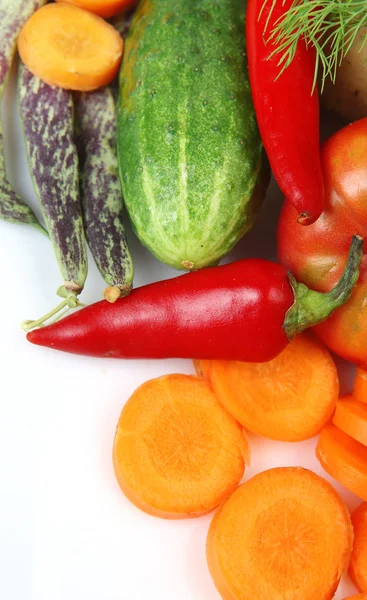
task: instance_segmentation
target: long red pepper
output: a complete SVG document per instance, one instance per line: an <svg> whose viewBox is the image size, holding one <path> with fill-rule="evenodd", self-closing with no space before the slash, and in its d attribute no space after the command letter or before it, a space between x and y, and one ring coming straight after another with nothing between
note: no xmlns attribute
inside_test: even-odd
<svg viewBox="0 0 367 600"><path fill-rule="evenodd" d="M238 261L227 265L205 269L135 289L128 297L117 300L113 305L105 300L89 306L49 326L27 333L27 339L33 343L72 353L101 357L128 358L161 358L176 357L206 359L228 359L257 362L270 360L280 353L296 333L327 318L333 310L347 300L358 277L363 245L362 238L354 236L345 270L336 287L327 294L316 292L299 283L280 265L264 260L251 259Z"/></svg>
<svg viewBox="0 0 367 600"><path fill-rule="evenodd" d="M311 224L319 217L323 209L324 190L320 154L319 109L317 88L312 91L315 69L315 53L313 48L307 48L303 39L299 40L294 58L288 67L280 75L281 67L279 63L282 54L273 54L277 47L276 41L268 40L274 28L294 3L294 0L248 0L246 18L247 57L253 100L260 132L274 176L281 190L292 203L298 212L298 221L303 225Z"/></svg>

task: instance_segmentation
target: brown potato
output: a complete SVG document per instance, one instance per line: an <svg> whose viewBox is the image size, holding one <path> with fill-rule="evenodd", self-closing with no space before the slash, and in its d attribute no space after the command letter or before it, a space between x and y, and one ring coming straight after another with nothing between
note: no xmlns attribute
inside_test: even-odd
<svg viewBox="0 0 367 600"><path fill-rule="evenodd" d="M362 27L359 32L355 43L348 53L339 67L335 84L329 79L325 82L325 86L320 98L322 107L333 111L344 118L350 121L354 121L367 116L367 42L360 51L362 42L367 34L367 27Z"/></svg>

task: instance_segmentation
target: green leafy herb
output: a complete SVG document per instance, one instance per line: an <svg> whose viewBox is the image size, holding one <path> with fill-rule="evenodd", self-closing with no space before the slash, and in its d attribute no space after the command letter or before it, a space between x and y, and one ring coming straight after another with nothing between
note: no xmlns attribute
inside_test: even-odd
<svg viewBox="0 0 367 600"><path fill-rule="evenodd" d="M274 53L280 53L279 64L281 73L288 67L294 58L299 40L302 36L308 45L314 46L316 51L316 63L314 84L316 84L318 74L320 71L322 88L325 81L329 76L334 83L338 67L350 49L355 44L359 30L367 25L367 0L295 0L284 17L279 20L274 28L269 34L268 40L276 44L277 48ZM359 53L367 42L367 32L360 44ZM271 3L273 8L278 0L264 0Z"/></svg>

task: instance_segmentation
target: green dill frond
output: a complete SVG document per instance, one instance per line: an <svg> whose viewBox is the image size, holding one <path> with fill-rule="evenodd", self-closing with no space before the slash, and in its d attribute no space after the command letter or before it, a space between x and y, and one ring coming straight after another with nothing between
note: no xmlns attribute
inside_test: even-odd
<svg viewBox="0 0 367 600"><path fill-rule="evenodd" d="M269 33L268 40L276 43L277 47L273 54L279 54L279 60L280 74L288 67L294 58L299 40L302 36L307 44L315 47L316 55L315 84L320 73L322 88L328 76L334 83L338 67L350 49L356 42L356 38L361 27L367 26L367 0L294 0L293 4L287 12L285 16L276 23L274 29ZM363 38L358 51L362 50L367 41L367 34ZM274 6L274 0L264 0L272 4L271 12Z"/></svg>

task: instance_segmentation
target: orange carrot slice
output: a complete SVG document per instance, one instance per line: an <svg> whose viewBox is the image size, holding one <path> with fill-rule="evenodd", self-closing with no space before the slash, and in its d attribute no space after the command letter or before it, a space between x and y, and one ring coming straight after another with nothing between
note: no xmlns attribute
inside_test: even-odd
<svg viewBox="0 0 367 600"><path fill-rule="evenodd" d="M354 530L354 545L349 568L349 573L358 590L367 593L367 504L365 501L356 509L352 515L352 522Z"/></svg>
<svg viewBox="0 0 367 600"><path fill-rule="evenodd" d="M86 10L96 14L104 18L108 18L116 15L128 9L136 4L136 0L56 0L57 2L61 1L70 3L78 6Z"/></svg>
<svg viewBox="0 0 367 600"><path fill-rule="evenodd" d="M357 401L351 396L346 396L338 401L335 413L332 420L336 426L354 439L367 446L367 405Z"/></svg>
<svg viewBox="0 0 367 600"><path fill-rule="evenodd" d="M60 3L46 5L35 12L22 29L18 41L18 48L22 60L32 73L48 84L67 89L83 91L89 91L103 86L111 82L117 74L123 51L123 40L114 28L101 18L76 6L70 4Z"/></svg>
<svg viewBox="0 0 367 600"><path fill-rule="evenodd" d="M200 360L194 359L196 360L193 360L194 365L197 375L204 378L209 380L210 361L208 360Z"/></svg>
<svg viewBox="0 0 367 600"><path fill-rule="evenodd" d="M245 427L252 432L272 439L286 441L298 441L313 437L318 433L333 414L338 396L339 384L336 366L328 350L317 338L307 334L301 334L294 339L278 357L267 363L250 363L230 361L210 361L210 382L219 399L229 412Z"/></svg>
<svg viewBox="0 0 367 600"><path fill-rule="evenodd" d="M367 370L361 368L357 368L354 383L353 396L359 401L367 404Z"/></svg>
<svg viewBox="0 0 367 600"><path fill-rule="evenodd" d="M312 472L299 468L277 468L260 473L239 487L217 512L210 526L207 541L207 559L210 572L216 587L224 600L247 600L251 599L266 600L331 600L344 570L348 567L352 547L353 533L349 513L341 498L328 482Z"/></svg>
<svg viewBox="0 0 367 600"><path fill-rule="evenodd" d="M220 404L208 384L196 376L174 374L151 380L143 384L129 399L121 414L114 442L113 461L117 479L123 492L140 509L152 515L164 518L178 518L193 517L208 513L226 499L238 485L244 473L245 459L248 454L248 444L245 432Z"/></svg>
<svg viewBox="0 0 367 600"><path fill-rule="evenodd" d="M331 424L324 427L320 435L316 450L316 455L325 471L341 484L361 498L367 501L367 447L361 444L346 434L338 428Z"/></svg>

